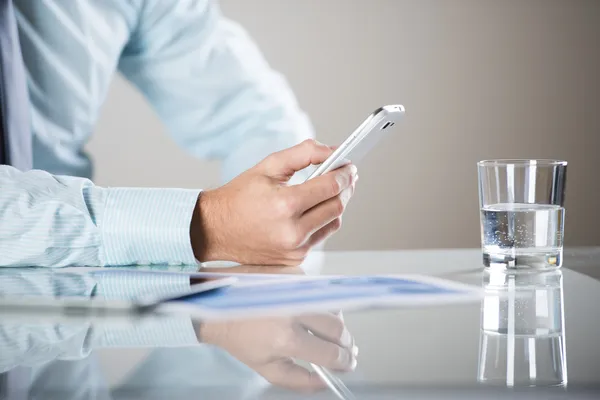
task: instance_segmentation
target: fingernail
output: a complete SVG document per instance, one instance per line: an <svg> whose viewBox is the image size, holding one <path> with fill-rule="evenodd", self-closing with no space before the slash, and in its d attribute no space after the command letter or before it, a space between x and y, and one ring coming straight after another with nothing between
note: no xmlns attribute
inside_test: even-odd
<svg viewBox="0 0 600 400"><path fill-rule="evenodd" d="M353 359L350 352L349 351L345 349L340 347L339 349L339 353L337 361L338 365L342 368L346 368L350 366L351 367L353 363Z"/></svg>
<svg viewBox="0 0 600 400"><path fill-rule="evenodd" d="M357 167L353 164L352 163L350 167L352 174L353 175L357 176Z"/></svg>
<svg viewBox="0 0 600 400"><path fill-rule="evenodd" d="M359 353L359 348L357 346L353 346L352 353L354 357L357 357Z"/></svg>
<svg viewBox="0 0 600 400"><path fill-rule="evenodd" d="M359 177L359 176L357 173L355 176L354 182L358 181Z"/></svg>
<svg viewBox="0 0 600 400"><path fill-rule="evenodd" d="M350 368L353 372L356 369L357 365L357 359L355 358L353 358L351 364Z"/></svg>
<svg viewBox="0 0 600 400"><path fill-rule="evenodd" d="M345 328L341 336L340 341L341 345L344 347L349 348L351 345L352 347L352 337L349 331Z"/></svg>

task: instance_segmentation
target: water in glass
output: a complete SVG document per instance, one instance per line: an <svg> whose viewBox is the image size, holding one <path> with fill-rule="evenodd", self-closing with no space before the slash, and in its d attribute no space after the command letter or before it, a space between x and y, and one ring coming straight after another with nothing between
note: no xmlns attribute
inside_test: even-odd
<svg viewBox="0 0 600 400"><path fill-rule="evenodd" d="M541 204L504 203L484 206L481 210L481 228L484 264L489 267L495 263L506 264L515 267L523 266L536 268L544 268L561 265L563 242L565 208L557 205Z"/></svg>

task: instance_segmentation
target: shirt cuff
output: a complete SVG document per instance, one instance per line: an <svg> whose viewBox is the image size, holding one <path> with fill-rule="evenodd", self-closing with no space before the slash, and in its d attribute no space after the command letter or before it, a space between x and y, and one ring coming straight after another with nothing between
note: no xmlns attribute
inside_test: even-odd
<svg viewBox="0 0 600 400"><path fill-rule="evenodd" d="M94 272L93 276L97 283L97 295L107 299L134 300L150 295L160 298L164 298L175 295L188 293L190 289L190 278L188 274L178 273L166 273L147 271L123 270L116 268ZM106 328L102 336L101 346L112 347L167 347L195 345L199 342L192 322L189 317L159 317L155 319L141 320L133 324L121 326L115 325Z"/></svg>
<svg viewBox="0 0 600 400"><path fill-rule="evenodd" d="M93 277L96 281L96 295L105 299L134 300L142 298L151 295L156 298L165 298L176 295L190 292L190 276L186 273L165 273L148 271L122 270L115 268L93 272Z"/></svg>
<svg viewBox="0 0 600 400"><path fill-rule="evenodd" d="M104 212L99 222L103 246L103 265L162 264L169 263L196 264L190 240L190 223L200 190L178 189L118 188L108 188L106 192Z"/></svg>
<svg viewBox="0 0 600 400"><path fill-rule="evenodd" d="M126 326L117 326L105 328L101 341L100 347L180 347L198 345L199 343L193 324L190 318L183 318L179 317L175 318L160 318L156 320L142 321Z"/></svg>

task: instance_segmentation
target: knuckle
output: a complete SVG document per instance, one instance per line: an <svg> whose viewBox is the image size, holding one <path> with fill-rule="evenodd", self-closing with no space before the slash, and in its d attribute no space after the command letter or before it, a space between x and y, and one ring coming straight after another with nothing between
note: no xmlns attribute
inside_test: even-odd
<svg viewBox="0 0 600 400"><path fill-rule="evenodd" d="M290 336L284 332L280 332L280 334L273 337L272 342L272 348L274 352L278 355L284 355L289 353L290 346L289 342Z"/></svg>
<svg viewBox="0 0 600 400"><path fill-rule="evenodd" d="M336 195L340 192L341 188L341 185L339 179L338 180L334 174L330 180L329 179L328 186L329 194L332 196Z"/></svg>
<svg viewBox="0 0 600 400"><path fill-rule="evenodd" d="M288 329L283 330L280 332L280 336L277 341L276 348L278 354L285 356L289 356L295 353L296 348L298 346L295 333L293 327L289 326Z"/></svg>
<svg viewBox="0 0 600 400"><path fill-rule="evenodd" d="M275 152L265 157L261 163L262 164L267 166L271 166L276 164L279 157L279 152Z"/></svg>
<svg viewBox="0 0 600 400"><path fill-rule="evenodd" d="M339 196L335 198L333 203L334 215L337 217L341 216L343 213L345 209L345 205L341 198Z"/></svg>
<svg viewBox="0 0 600 400"><path fill-rule="evenodd" d="M302 151L309 153L313 151L318 145L315 139L307 139L300 143L300 148L304 149Z"/></svg>
<svg viewBox="0 0 600 400"><path fill-rule="evenodd" d="M295 202L293 197L285 196L280 196L275 199L274 205L274 210L277 215L287 217L293 215L295 211Z"/></svg>
<svg viewBox="0 0 600 400"><path fill-rule="evenodd" d="M317 142L315 139L311 138L307 139L306 139L301 143L305 146L308 147L313 147L317 146Z"/></svg>

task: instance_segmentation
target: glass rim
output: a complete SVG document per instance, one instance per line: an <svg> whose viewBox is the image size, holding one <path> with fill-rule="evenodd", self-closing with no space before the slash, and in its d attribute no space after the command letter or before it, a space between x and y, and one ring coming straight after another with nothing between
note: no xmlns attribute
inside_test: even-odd
<svg viewBox="0 0 600 400"><path fill-rule="evenodd" d="M511 165L519 167L520 166L539 166L543 167L558 166L567 166L568 162L564 160L546 159L490 159L486 160L482 160L477 163L478 166L483 167L494 167L503 166L503 167Z"/></svg>

